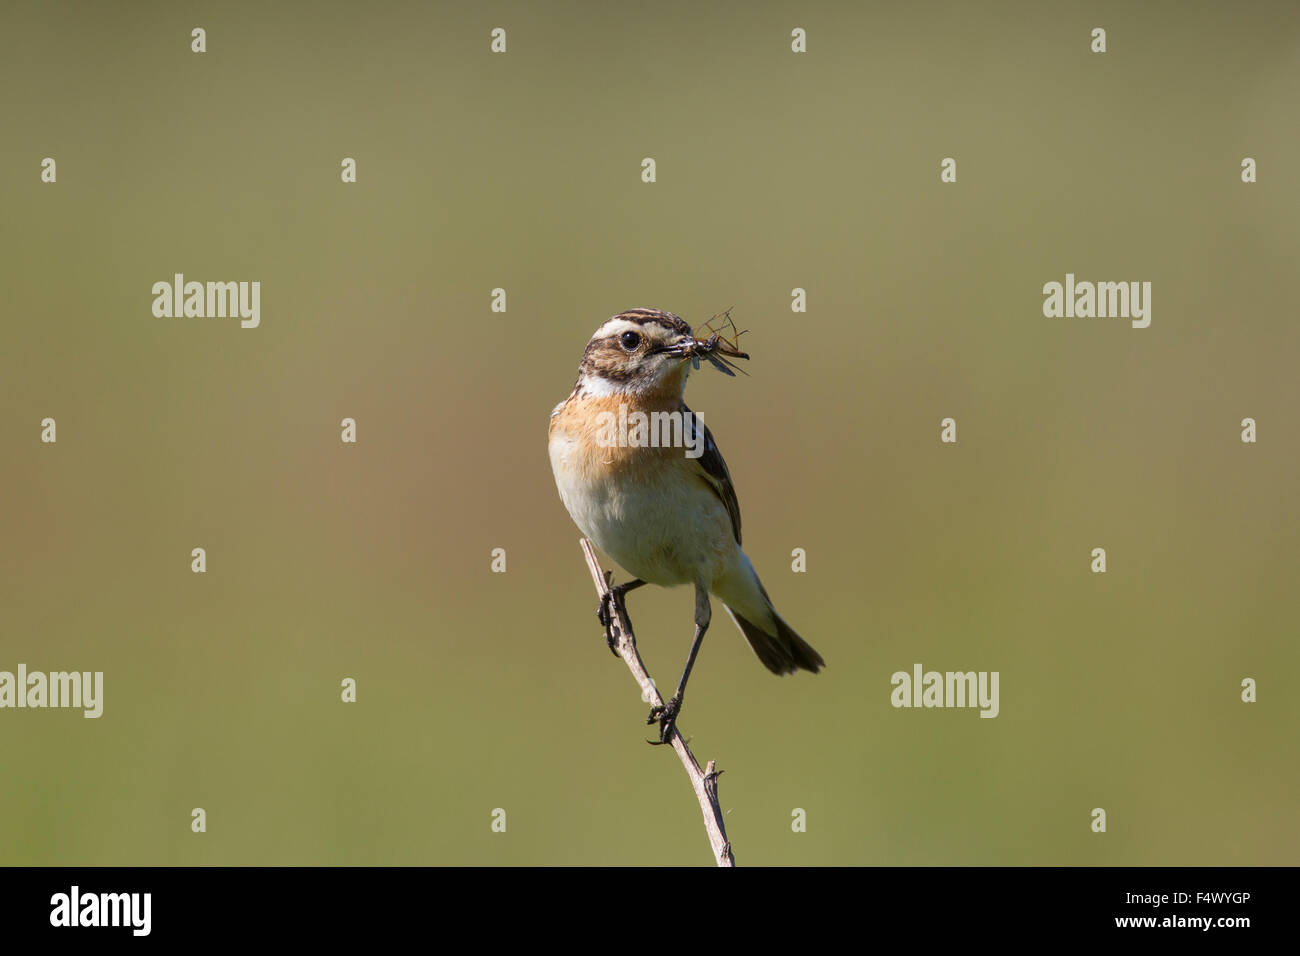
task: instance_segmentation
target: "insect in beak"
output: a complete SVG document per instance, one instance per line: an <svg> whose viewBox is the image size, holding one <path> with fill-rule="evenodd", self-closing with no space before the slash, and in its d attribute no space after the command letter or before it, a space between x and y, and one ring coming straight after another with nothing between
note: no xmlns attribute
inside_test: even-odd
<svg viewBox="0 0 1300 956"><path fill-rule="evenodd" d="M704 358L717 369L727 375L734 377L734 369L744 372L727 358L736 358L749 359L749 355L738 348L739 337L745 333L736 328L728 310L712 317L702 330L708 333L707 338L695 338L689 351L694 368L698 370L700 358ZM729 330L731 334L727 335L722 331L714 331L714 326L720 319L725 320L724 330Z"/></svg>
<svg viewBox="0 0 1300 956"><path fill-rule="evenodd" d="M734 369L744 372L727 358L749 359L749 355L738 348L738 340L743 331L738 331L730 319L730 310L714 317L704 326L703 331L708 333L706 338L683 336L671 345L661 346L651 350L648 354L665 354L691 362L695 370L700 369L700 360L704 359L724 374L734 377ZM713 330L713 324L720 318L725 318L732 333L729 337Z"/></svg>

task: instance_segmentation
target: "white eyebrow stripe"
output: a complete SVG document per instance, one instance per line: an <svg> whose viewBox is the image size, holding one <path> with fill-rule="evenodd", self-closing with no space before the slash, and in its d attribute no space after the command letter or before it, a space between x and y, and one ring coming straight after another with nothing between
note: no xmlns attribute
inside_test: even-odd
<svg viewBox="0 0 1300 956"><path fill-rule="evenodd" d="M593 339L599 339L621 334L626 331L634 331L642 334L646 331L644 326L626 319L613 318L605 322L593 335Z"/></svg>

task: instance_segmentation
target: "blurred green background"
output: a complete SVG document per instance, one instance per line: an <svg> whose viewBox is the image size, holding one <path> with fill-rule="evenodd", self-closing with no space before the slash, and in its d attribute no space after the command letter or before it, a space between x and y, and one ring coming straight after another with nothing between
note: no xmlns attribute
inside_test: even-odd
<svg viewBox="0 0 1300 956"><path fill-rule="evenodd" d="M716 433L739 489L748 551L781 612L829 661L822 675L769 676L725 616L714 617L680 722L701 761L715 758L739 864L1295 864L1300 857L1297 667L1297 200L1300 16L1294 3L852 4L126 4L17 2L0 14L3 325L0 369L0 669L105 671L105 712L0 710L0 864L711 864L698 809L675 756L643 744L645 704L595 624L595 595L545 455L547 413L571 388L583 345L605 317L631 306L665 307L696 323L731 306L752 357L746 379L696 373L686 396ZM1002 714L891 708L889 675L919 661L929 670L999 670ZM261 328L226 320L153 318L151 285L181 271L191 280L260 280ZM1069 272L1088 280L1151 280L1153 321L1043 318L1041 286ZM647 588L629 599L644 658L662 686L675 681L690 641L691 593ZM1092 27L1107 28L1109 53L1088 52ZM1089 573L1091 548L1107 548L1109 573ZM38 442L43 417L58 419L58 444ZM358 445L340 443L342 417L358 420ZM339 702L342 677L358 679L358 703ZM1259 421L1258 445L1240 443L1244 416ZM491 28L507 29L508 53L489 53ZM1259 161L1259 183L1240 182L1242 157ZM944 416L958 420L957 445L939 443ZM191 548L207 548L208 573L190 573ZM340 183L342 157L358 160L358 183ZM792 28L807 29L809 53L790 53ZM39 182L43 157L57 159L58 184ZM1259 703L1239 701L1245 676L1259 681ZM1090 832L1091 808L1107 809L1108 833ZM489 311L492 288L508 290L508 313ZM792 288L808 290L808 313L791 314ZM959 182L939 183L940 160L952 156ZM190 832L191 808L207 810L208 833ZM208 53L189 51L193 27L206 28ZM658 183L639 180L645 156L657 159ZM794 547L807 549L807 574L790 572ZM507 549L507 573L489 571L495 547Z"/></svg>

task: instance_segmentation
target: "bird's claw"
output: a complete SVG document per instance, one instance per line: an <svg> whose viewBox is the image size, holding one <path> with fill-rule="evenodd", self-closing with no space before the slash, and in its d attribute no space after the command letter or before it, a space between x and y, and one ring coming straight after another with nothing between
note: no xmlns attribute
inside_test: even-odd
<svg viewBox="0 0 1300 956"><path fill-rule="evenodd" d="M613 603L615 599L615 593L611 590L603 594L596 611L597 617L605 631L607 645L614 656L620 656L617 647L620 635L613 609Z"/></svg>
<svg viewBox="0 0 1300 956"><path fill-rule="evenodd" d="M659 722L659 741L647 741L653 745L661 745L669 743L675 728L675 720L681 708L681 698L675 695L664 705L656 705L652 707L646 721L647 726Z"/></svg>

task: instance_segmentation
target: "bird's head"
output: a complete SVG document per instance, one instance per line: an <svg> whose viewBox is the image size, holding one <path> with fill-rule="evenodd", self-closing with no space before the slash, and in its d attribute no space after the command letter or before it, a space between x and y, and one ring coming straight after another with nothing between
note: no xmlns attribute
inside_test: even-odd
<svg viewBox="0 0 1300 956"><path fill-rule="evenodd" d="M732 374L729 368L717 357L717 353L744 358L749 357L713 335L706 341L696 339L689 324L673 313L649 309L634 309L613 316L598 328L585 349L579 372L579 381L587 391L599 394L616 393L672 393L680 397L690 370L704 358L728 374Z"/></svg>

